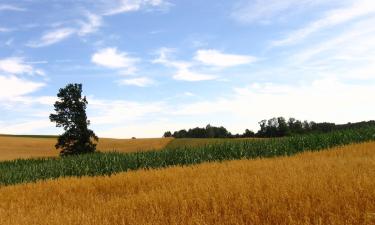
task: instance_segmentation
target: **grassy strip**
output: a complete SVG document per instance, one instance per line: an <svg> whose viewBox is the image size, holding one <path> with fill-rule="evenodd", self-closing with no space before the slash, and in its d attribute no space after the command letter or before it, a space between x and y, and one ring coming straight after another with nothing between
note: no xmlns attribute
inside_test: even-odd
<svg viewBox="0 0 375 225"><path fill-rule="evenodd" d="M0 185L8 185L69 176L87 176L110 175L119 172L144 168L159 168L177 165L189 165L205 162L229 160L248 158L271 157L291 155L308 150L313 151L352 143L356 143L375 140L375 127L364 128L338 131L326 134L318 134L276 139L235 141L231 141L197 147L193 148L185 147L173 149L165 149L160 151L142 152L125 154L117 153L99 153L66 157L53 159L39 159L19 160L4 162L0 163Z"/></svg>

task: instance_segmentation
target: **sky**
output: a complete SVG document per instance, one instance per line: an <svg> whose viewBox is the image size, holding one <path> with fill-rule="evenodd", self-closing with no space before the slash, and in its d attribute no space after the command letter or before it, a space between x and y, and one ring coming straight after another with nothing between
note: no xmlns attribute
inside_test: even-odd
<svg viewBox="0 0 375 225"><path fill-rule="evenodd" d="M89 102L87 112L93 130L101 137L127 138L132 137L161 137L165 131L201 127L208 125L223 126L233 133L243 133L246 127L257 132L260 120L281 116L313 121L343 123L375 119L375 0L253 0L95 0L0 0L0 133L15 134L58 134L64 132L49 121L58 90L70 83L82 83L84 94Z"/></svg>

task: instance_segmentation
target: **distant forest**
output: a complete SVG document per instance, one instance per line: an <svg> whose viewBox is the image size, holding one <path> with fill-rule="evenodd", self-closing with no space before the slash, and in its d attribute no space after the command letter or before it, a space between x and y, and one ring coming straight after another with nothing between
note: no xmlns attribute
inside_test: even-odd
<svg viewBox="0 0 375 225"><path fill-rule="evenodd" d="M329 122L318 123L311 121L304 121L298 120L294 118L290 118L287 120L283 117L279 117L277 118L272 118L267 120L263 120L259 122L260 128L256 133L248 129L247 128L243 134L233 134L224 127L216 127L209 124L204 128L200 128L198 127L187 130L184 129L179 131L172 132L168 131L164 133L163 137L186 138L238 138L261 137L281 137L299 135L314 133L325 133L334 131L339 130L351 128L358 128L370 126L375 126L375 120L352 123L343 124L327 123Z"/></svg>

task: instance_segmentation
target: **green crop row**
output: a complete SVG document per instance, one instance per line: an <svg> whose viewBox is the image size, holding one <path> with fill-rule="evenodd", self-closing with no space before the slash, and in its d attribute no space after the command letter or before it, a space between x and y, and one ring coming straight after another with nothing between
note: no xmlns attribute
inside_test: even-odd
<svg viewBox="0 0 375 225"><path fill-rule="evenodd" d="M247 140L239 141L227 141L195 147L191 147L167 148L160 151L141 152L124 154L120 153L96 153L58 158L17 160L0 163L0 186L64 177L71 176L92 176L109 175L123 171L143 169L159 168L178 165L190 165L205 162L266 157L287 156L306 151L314 151L352 143L356 143L375 140L375 127L371 126L365 128L345 130L324 134L316 134L284 138Z"/></svg>

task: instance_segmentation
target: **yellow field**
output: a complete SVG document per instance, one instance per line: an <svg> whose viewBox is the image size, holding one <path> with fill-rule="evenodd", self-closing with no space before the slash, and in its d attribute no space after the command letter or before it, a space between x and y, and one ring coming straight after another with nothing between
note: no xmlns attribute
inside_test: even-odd
<svg viewBox="0 0 375 225"><path fill-rule="evenodd" d="M366 225L375 224L375 142L344 147L329 151L301 154L294 157L256 160L247 160L206 164L195 166L123 173L109 177L80 178L69 178L0 188L0 224L80 224L164 224L251 224L306 225L310 224L331 225Z"/></svg>
<svg viewBox="0 0 375 225"><path fill-rule="evenodd" d="M59 151L55 150L54 144L55 145L57 141L55 138L46 138L26 137L22 137L0 136L0 161L17 159L20 158L26 158L49 157L58 156ZM172 139L170 138L161 138L139 139L115 139L101 138L99 143L97 147L100 151L108 151L129 152L149 150L156 150L164 148Z"/></svg>

